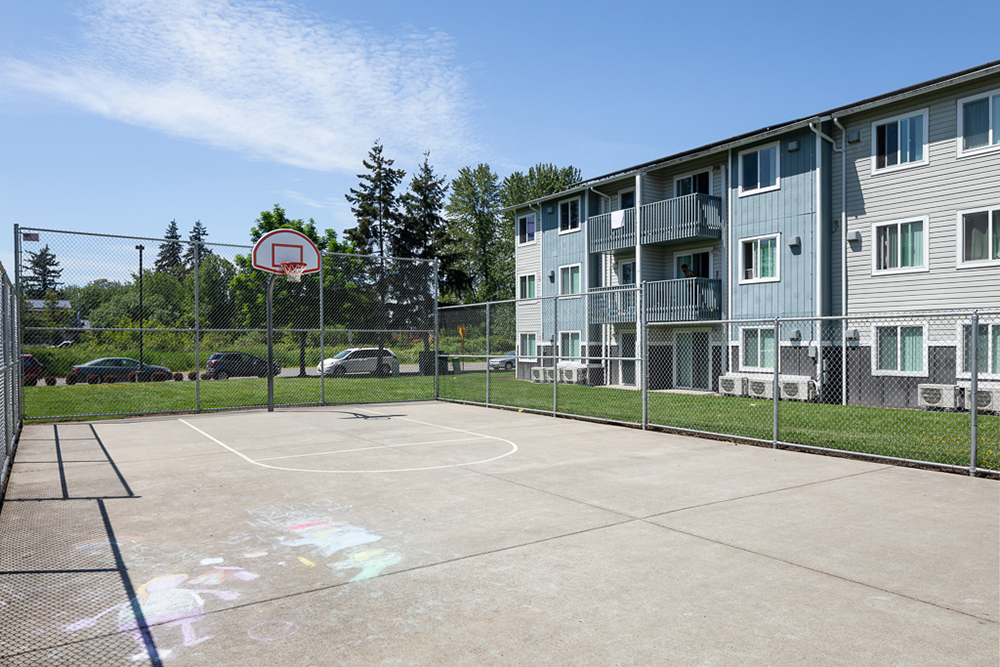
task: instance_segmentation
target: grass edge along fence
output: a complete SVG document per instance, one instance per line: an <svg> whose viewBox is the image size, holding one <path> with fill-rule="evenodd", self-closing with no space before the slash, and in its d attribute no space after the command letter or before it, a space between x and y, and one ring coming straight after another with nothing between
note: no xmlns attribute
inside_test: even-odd
<svg viewBox="0 0 1000 667"><path fill-rule="evenodd" d="M455 340L454 331L464 330L461 347L445 345L442 353L462 360L462 375L441 376L437 399L675 432L896 463L922 465L971 474L1000 475L1000 416L997 403L971 410L972 396L986 403L1000 395L1000 315L995 311L893 313L804 319L720 320L709 322L640 323L630 330L645 333L633 347L576 342L580 329L595 334L593 319L575 317L560 301L585 300L588 295L515 300L442 307L439 311L441 341ZM717 332L714 375L712 391L690 391L680 388L655 388L657 354L664 355L664 339L677 344L689 330L710 328ZM774 331L780 346L769 352L776 368L741 374L742 328ZM959 393L955 408L933 410L921 405L872 405L877 394L899 393L893 400L917 402L916 393L947 391L948 386ZM803 401L786 397L786 379L800 380L806 361L821 371L828 387ZM753 376L756 388L766 383L766 397L721 395L719 377ZM924 365L921 372L906 372L906 335L926 337L922 360L918 351L909 353L911 363ZM903 370L894 374L881 369L894 361L885 341L897 343L896 362ZM531 342L517 320L533 322L538 329ZM514 371L504 367L512 340L516 340ZM624 372L609 366L631 367L631 378ZM806 380L810 392L816 391L814 380Z"/></svg>

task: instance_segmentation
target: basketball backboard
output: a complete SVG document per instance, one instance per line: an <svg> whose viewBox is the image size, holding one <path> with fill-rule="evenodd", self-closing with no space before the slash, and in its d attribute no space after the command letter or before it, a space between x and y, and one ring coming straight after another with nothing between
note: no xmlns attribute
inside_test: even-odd
<svg viewBox="0 0 1000 667"><path fill-rule="evenodd" d="M293 263L302 263L306 265L301 273L311 273L318 272L320 267L320 252L314 243L305 235L295 230L289 229L278 229L267 233L258 240L253 249L252 258L252 265L259 270L274 273L284 273L282 264Z"/></svg>

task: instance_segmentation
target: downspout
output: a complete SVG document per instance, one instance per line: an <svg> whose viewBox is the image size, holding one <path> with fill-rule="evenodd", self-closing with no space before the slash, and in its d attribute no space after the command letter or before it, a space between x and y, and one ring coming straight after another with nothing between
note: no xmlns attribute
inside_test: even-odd
<svg viewBox="0 0 1000 667"><path fill-rule="evenodd" d="M847 352L846 331L848 323L846 317L848 313L847 229L846 200L846 143L840 149L841 155L841 251L842 257L841 280L841 315L846 319L842 320L841 362L842 382L842 405L848 405L847 382L848 377L847 368ZM842 142L846 142L847 133L846 129L840 122L838 118L833 118L834 125L840 129L842 136Z"/></svg>
<svg viewBox="0 0 1000 667"><path fill-rule="evenodd" d="M734 170L732 168L732 148L727 152L727 178L725 184L727 199L727 234L729 247L727 253L727 318L731 320L733 316L733 280L734 276L732 251L733 247L733 203L731 195L733 183L732 182ZM727 325L727 331L725 345L726 367L729 368L731 353L731 346L733 338L733 326L730 321Z"/></svg>
<svg viewBox="0 0 1000 667"><path fill-rule="evenodd" d="M642 218L641 214L642 208L642 178L645 173L640 171L635 177L635 215L636 237L636 273L635 286L641 286L644 281L642 270ZM635 347L633 354L644 349L645 332L642 328L644 319L642 313L645 304L643 302L644 291L639 290L634 293L636 301L636 330ZM638 370L642 372L639 378L634 378L644 397L646 390L645 380L647 371L647 359L642 359L638 369L634 369L633 374Z"/></svg>
<svg viewBox="0 0 1000 667"><path fill-rule="evenodd" d="M726 218L724 222L728 236L729 230L729 207L730 201L728 185L728 162L722 166L721 176L722 188L721 188L726 210ZM728 340L724 332L723 351L722 374L726 376L729 372L729 357ZM725 266L725 279L728 287L730 277L729 268L729 257L731 250L728 242L728 238L723 240L723 251L727 259ZM722 309L722 315L723 319L728 319L730 306L727 296L727 300Z"/></svg>

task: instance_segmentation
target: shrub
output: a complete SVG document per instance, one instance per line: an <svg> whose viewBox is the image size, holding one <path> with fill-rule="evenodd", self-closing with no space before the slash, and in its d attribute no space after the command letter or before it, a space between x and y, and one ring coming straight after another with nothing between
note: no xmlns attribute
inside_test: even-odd
<svg viewBox="0 0 1000 667"><path fill-rule="evenodd" d="M70 374L66 376L66 384L69 385L74 385L77 383L78 379L76 375L74 374Z"/></svg>
<svg viewBox="0 0 1000 667"><path fill-rule="evenodd" d="M88 384L99 384L101 377L97 374L91 374L86 377Z"/></svg>
<svg viewBox="0 0 1000 667"><path fill-rule="evenodd" d="M192 380L192 381L196 379L198 375L198 371L189 371L187 375L188 380Z"/></svg>
<svg viewBox="0 0 1000 667"><path fill-rule="evenodd" d="M184 377L183 373L179 372L174 372L173 375L173 380L176 381L183 381Z"/></svg>
<svg viewBox="0 0 1000 667"><path fill-rule="evenodd" d="M45 379L45 384L48 386L54 386L56 383L56 377L54 376L47 376L43 379Z"/></svg>

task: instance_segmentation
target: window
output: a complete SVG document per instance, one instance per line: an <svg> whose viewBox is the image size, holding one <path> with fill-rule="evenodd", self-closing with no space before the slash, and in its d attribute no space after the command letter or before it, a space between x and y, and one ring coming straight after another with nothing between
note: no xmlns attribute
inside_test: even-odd
<svg viewBox="0 0 1000 667"><path fill-rule="evenodd" d="M580 269L580 264L575 265L560 267L560 294L581 294Z"/></svg>
<svg viewBox="0 0 1000 667"><path fill-rule="evenodd" d="M924 326L877 326L875 330L875 340L876 348L873 360L873 374L894 374L925 375L926 355L924 344Z"/></svg>
<svg viewBox="0 0 1000 667"><path fill-rule="evenodd" d="M534 358L536 355L536 333L522 333L520 336L520 347L519 356L522 357L522 362L526 358Z"/></svg>
<svg viewBox="0 0 1000 667"><path fill-rule="evenodd" d="M1000 91L993 91L977 96L958 100L958 152L960 156L966 153L975 152L1000 147Z"/></svg>
<svg viewBox="0 0 1000 667"><path fill-rule="evenodd" d="M743 336L743 358L742 365L744 369L755 370L774 369L776 348L775 341L775 333L773 328L743 328L742 332Z"/></svg>
<svg viewBox="0 0 1000 667"><path fill-rule="evenodd" d="M995 263L1000 261L1000 207L992 209L986 209L970 211L962 211L958 212L959 236L959 246L961 254L959 260L960 265L977 265Z"/></svg>
<svg viewBox="0 0 1000 667"><path fill-rule="evenodd" d="M534 274L520 275L519 282L519 298L523 299L536 297L536 277Z"/></svg>
<svg viewBox="0 0 1000 667"><path fill-rule="evenodd" d="M711 195L711 171L703 172L682 177L675 179L675 197L679 197L696 193Z"/></svg>
<svg viewBox="0 0 1000 667"><path fill-rule="evenodd" d="M872 228L873 246L873 272L889 272L915 270L922 270L926 268L927 244L927 218L887 223L874 224Z"/></svg>
<svg viewBox="0 0 1000 667"><path fill-rule="evenodd" d="M580 228L580 199L567 200L559 204L559 227L560 233L575 231Z"/></svg>
<svg viewBox="0 0 1000 667"><path fill-rule="evenodd" d="M534 214L529 214L518 218L518 242L521 244L531 243L535 241L535 235L536 227Z"/></svg>
<svg viewBox="0 0 1000 667"><path fill-rule="evenodd" d="M916 113L876 122L872 124L872 173L879 171L927 163L927 109Z"/></svg>
<svg viewBox="0 0 1000 667"><path fill-rule="evenodd" d="M741 196L780 188L779 163L779 144L775 143L770 145L739 153L740 187L738 192Z"/></svg>
<svg viewBox="0 0 1000 667"><path fill-rule="evenodd" d="M756 282L771 282L779 280L779 268L778 247L779 235L767 236L741 240L741 283Z"/></svg>
<svg viewBox="0 0 1000 667"><path fill-rule="evenodd" d="M581 332L562 332L560 336L560 354L561 360L565 360L578 362L581 361Z"/></svg>
<svg viewBox="0 0 1000 667"><path fill-rule="evenodd" d="M619 210L622 210L635 207L635 191L633 188L632 190L622 191L618 193L619 205Z"/></svg>
<svg viewBox="0 0 1000 667"><path fill-rule="evenodd" d="M624 262L619 264L619 285L631 285L635 283L635 262Z"/></svg>
<svg viewBox="0 0 1000 667"><path fill-rule="evenodd" d="M977 366L977 375L990 375L1000 377L1000 324L979 324L976 345ZM972 325L963 325L962 342L963 347L961 373L966 374L971 374Z"/></svg>

